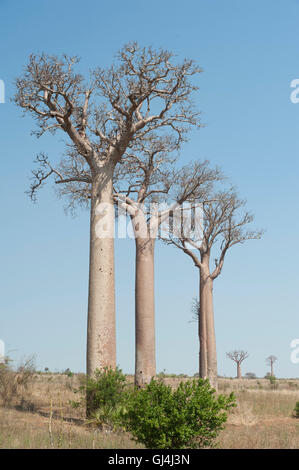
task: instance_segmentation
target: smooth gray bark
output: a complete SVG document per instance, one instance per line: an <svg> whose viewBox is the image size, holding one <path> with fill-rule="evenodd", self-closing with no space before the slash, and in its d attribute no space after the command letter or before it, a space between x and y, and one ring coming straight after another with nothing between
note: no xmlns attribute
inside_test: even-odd
<svg viewBox="0 0 299 470"><path fill-rule="evenodd" d="M96 177L92 185L90 223L90 257L89 280L88 319L87 342L87 374L92 375L96 369L101 369L105 367L116 367L115 310L114 277L114 240L113 236L114 224L114 214L112 196L112 168L103 168L102 173Z"/></svg>
<svg viewBox="0 0 299 470"><path fill-rule="evenodd" d="M135 385L141 387L150 382L151 378L156 375L155 329L154 281L154 251L155 239L147 238L137 238L135 239L136 249L135 307L135 333L136 337L135 364Z"/></svg>
<svg viewBox="0 0 299 470"><path fill-rule="evenodd" d="M202 256L202 265L200 269L200 319L199 323L200 331L200 375L203 379L208 378L211 386L217 390L218 388L217 360L216 343L214 319L213 296L213 281L210 276L209 271L209 256Z"/></svg>

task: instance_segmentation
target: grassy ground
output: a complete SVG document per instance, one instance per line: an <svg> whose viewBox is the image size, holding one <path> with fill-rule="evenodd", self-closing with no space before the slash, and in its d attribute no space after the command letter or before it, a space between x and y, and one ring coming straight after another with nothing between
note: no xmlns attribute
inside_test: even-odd
<svg viewBox="0 0 299 470"><path fill-rule="evenodd" d="M141 447L129 438L129 434L101 432L89 426L84 419L83 410L79 409L74 409L69 405L70 400L77 400L78 396L73 391L78 385L79 378L75 375L71 377L57 374L36 374L28 401L21 407L8 407L0 406L0 448L111 448L136 448ZM271 387L268 380L220 379L219 387L221 392L228 393L233 390L237 397L238 406L230 413L226 429L220 433L219 446L223 448L299 448L299 420L293 418L292 414L296 401L299 401L299 380L278 380L278 386ZM175 387L181 379L169 377L164 380Z"/></svg>

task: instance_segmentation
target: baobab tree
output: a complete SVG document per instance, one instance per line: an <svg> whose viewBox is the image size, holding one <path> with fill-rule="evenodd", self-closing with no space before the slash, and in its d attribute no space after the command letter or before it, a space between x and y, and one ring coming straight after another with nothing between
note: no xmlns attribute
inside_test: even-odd
<svg viewBox="0 0 299 470"><path fill-rule="evenodd" d="M34 172L35 181L31 187L31 196L35 197L36 192L49 176L54 176L56 184L64 184L66 189L60 192L70 194L74 201L88 197L90 210L90 249L87 348L87 374L91 376L95 369L107 366L116 367L114 271L114 235L113 178L115 167L124 157L127 150L154 132L163 134L169 128L178 144L185 140L187 131L192 127L199 127L199 113L192 108L192 95L197 88L191 81L201 70L190 61L185 60L180 64L176 64L170 51L140 48L135 42L124 46L119 53L115 64L106 69L96 68L86 80L76 70L79 61L78 57L39 55L31 55L23 74L16 82L15 102L26 113L31 114L37 123L36 136L62 131L67 139L65 156L60 163L52 164L44 153L39 156L40 168Z"/></svg>
<svg viewBox="0 0 299 470"><path fill-rule="evenodd" d="M135 330L136 334L135 377L135 384L139 387L150 382L151 378L156 375L155 340L155 308L154 285L154 257L155 243L159 228L168 217L173 210L177 210L185 202L191 198L204 199L209 187L219 176L219 170L209 168L208 162L193 162L175 171L172 165L173 161L168 153L174 148L172 140L168 137L158 138L152 138L145 140L134 153L129 154L119 169L120 177L119 185L116 177L114 198L118 205L127 212L131 219L135 242L136 251L135 288ZM127 186L124 190L124 184L127 179Z"/></svg>
<svg viewBox="0 0 299 470"><path fill-rule="evenodd" d="M273 355L270 355L266 360L266 364L270 366L271 374L272 377L276 376L274 374L274 364L277 360L277 357Z"/></svg>
<svg viewBox="0 0 299 470"><path fill-rule="evenodd" d="M245 227L253 221L253 216L246 211L243 211L244 201L240 200L234 190L218 192L211 191L208 195L208 199L203 203L201 212L195 221L202 229L194 232L188 225L178 236L175 232L169 237L163 239L167 244L174 245L188 255L193 261L200 274L199 291L200 307L198 327L200 347L199 356L199 370L201 378L208 378L212 386L217 390L217 360L213 300L213 282L221 274L227 251L234 245L241 244L250 239L258 239L262 236L260 231L250 231ZM214 250L218 250L219 254L215 261L215 267L211 268L211 255Z"/></svg>
<svg viewBox="0 0 299 470"><path fill-rule="evenodd" d="M235 362L237 366L237 377L238 379L242 378L241 369L241 365L244 360L249 356L248 352L241 350L235 350L233 351L227 352L226 355L227 357Z"/></svg>

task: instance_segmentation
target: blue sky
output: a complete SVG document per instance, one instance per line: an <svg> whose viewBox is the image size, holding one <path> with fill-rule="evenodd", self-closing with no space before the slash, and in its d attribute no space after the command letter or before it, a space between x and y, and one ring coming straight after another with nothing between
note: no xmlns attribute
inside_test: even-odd
<svg viewBox="0 0 299 470"><path fill-rule="evenodd" d="M220 166L238 187L256 217L256 226L266 228L262 241L250 241L244 246L234 247L228 255L223 272L214 287L219 374L235 375L234 364L225 357L225 351L237 348L245 349L251 354L242 368L262 376L266 371L265 358L272 353L278 357L276 372L278 376L299 377L299 365L290 362L290 341L299 337L298 306L298 243L299 106L290 102L290 82L299 76L299 45L298 36L299 0L254 0L243 2L236 0L140 1L133 0L108 2L68 0L29 0L19 3L0 0L0 78L6 84L6 104L0 104L1 211L0 280L0 336L15 359L35 352L39 368L85 370L85 356L88 264L88 212L79 211L76 218L65 215L63 201L57 199L51 185L41 190L37 204L32 204L25 195L34 156L44 149L53 160L58 160L64 148L60 137L47 137L37 140L29 134L34 125L29 117L24 118L10 99L14 92L14 79L19 75L31 52L79 54L83 73L97 66L108 66L123 43L136 40L142 45L166 48L178 55L178 59L193 58L204 70L198 80L200 88L195 97L205 127L192 135L181 156L183 163L195 158L206 159ZM190 305L198 290L198 274L190 258L173 248L158 246L156 255L157 370L193 374L197 369L198 342L195 322L191 323ZM118 240L116 246L117 319L118 362L125 372L132 372L134 367L134 244L132 240Z"/></svg>

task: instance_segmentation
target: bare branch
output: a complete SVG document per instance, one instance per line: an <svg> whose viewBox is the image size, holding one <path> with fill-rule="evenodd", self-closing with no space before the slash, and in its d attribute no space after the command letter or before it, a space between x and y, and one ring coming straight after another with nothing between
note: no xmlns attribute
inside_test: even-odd
<svg viewBox="0 0 299 470"><path fill-rule="evenodd" d="M205 173L207 180L207 184L203 186L196 186L197 179L189 175L181 179L177 179L181 193L189 202L203 201L202 210L195 216L194 223L200 230L194 231L190 225L185 224L185 230L180 232L176 231L170 242L175 241L175 245L180 247L188 244L200 252L201 262L205 257L205 268L209 276L212 280L216 279L220 274L222 270L227 252L231 247L237 244L243 244L246 240L253 239L260 239L262 235L263 231L250 231L245 228L253 220L253 216L246 211L242 212L245 202L239 199L233 188L219 192L215 192L213 188L213 183L223 179L221 172L217 169L213 171L204 167L196 170L202 178ZM212 249L219 249L219 255L215 260L215 266L214 270L210 271L210 258Z"/></svg>
<svg viewBox="0 0 299 470"><path fill-rule="evenodd" d="M241 350L232 350L234 351L227 352L226 355L228 358L232 360L238 364L241 364L245 359L249 357L249 353L245 351Z"/></svg>
<svg viewBox="0 0 299 470"><path fill-rule="evenodd" d="M65 186L63 190L60 190L60 194L67 194L69 198L79 200L78 196L81 191L81 202L83 202L83 193L85 202L90 198L90 186L92 182L91 176L88 170L84 168L84 160L78 157L71 159L62 160L58 166L56 167L50 162L47 155L42 153L36 157L35 162L39 165L37 169L32 171L32 182L28 194L33 201L36 201L37 197L37 191L43 186L47 179L53 176L55 184L62 184ZM69 156L72 154L71 150L69 150Z"/></svg>
<svg viewBox="0 0 299 470"><path fill-rule="evenodd" d="M273 355L271 355L266 359L266 363L271 366L277 361L277 357Z"/></svg>
<svg viewBox="0 0 299 470"><path fill-rule="evenodd" d="M60 58L45 54L31 55L22 75L16 82L17 91L14 99L24 112L32 115L38 125L34 133L39 137L48 132L52 134L61 131L68 137L68 144L72 149L72 155L66 154L69 159L69 168L74 168L74 161L83 159L89 168L87 179L85 167L80 180L76 171L60 178L56 166L51 168L45 161L42 173L34 174L35 182L32 187L32 196L50 176L55 175L60 186L66 185L60 194L81 194L88 199L89 177L93 180L101 172L104 166L114 169L115 165L127 158L129 166L137 165L140 152L146 151L143 144L154 138L158 144L157 135L177 149L186 138L187 133L191 127L200 127L199 113L193 109L192 96L198 87L193 82L201 70L189 60L184 60L181 64L176 63L172 54L167 51L150 48L140 48L135 42L124 46L119 53L113 66L104 70L99 68L92 72L88 80L84 80L81 74L76 71L79 66L79 58L64 55ZM138 188L140 201L149 197L155 199L163 194L167 196L169 189L166 183L163 187L153 182L154 178L159 179L162 173L163 146L151 149L147 159L157 162L157 153L161 161L153 172L149 166L143 168L143 176L151 181ZM167 128L172 136L164 136ZM131 185L128 195L136 189ZM140 165L138 174L141 178L142 165ZM76 182L83 186L76 189ZM118 193L124 190L119 188Z"/></svg>

